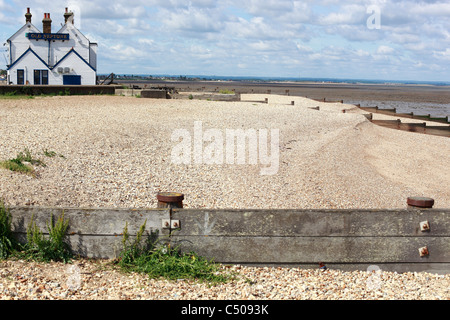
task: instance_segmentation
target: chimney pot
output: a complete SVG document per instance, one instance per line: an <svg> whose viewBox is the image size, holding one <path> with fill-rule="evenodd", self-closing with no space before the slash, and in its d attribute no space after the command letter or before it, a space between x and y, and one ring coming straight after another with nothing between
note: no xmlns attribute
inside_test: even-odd
<svg viewBox="0 0 450 320"><path fill-rule="evenodd" d="M31 19L32 15L30 12L30 8L27 8L27 13L25 15L26 19L26 23L31 23Z"/></svg>
<svg viewBox="0 0 450 320"><path fill-rule="evenodd" d="M73 13L68 11L68 8L66 8L66 12L64 14L65 22L66 24L69 20L70 18L72 23L73 23Z"/></svg>
<svg viewBox="0 0 450 320"><path fill-rule="evenodd" d="M43 33L51 33L51 26L52 20L50 18L50 13L44 13L44 18L42 22L43 22Z"/></svg>

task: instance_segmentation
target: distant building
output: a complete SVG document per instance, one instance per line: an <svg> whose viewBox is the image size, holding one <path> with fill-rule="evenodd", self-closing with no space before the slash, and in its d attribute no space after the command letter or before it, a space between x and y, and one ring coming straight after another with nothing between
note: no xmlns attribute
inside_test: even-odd
<svg viewBox="0 0 450 320"><path fill-rule="evenodd" d="M95 85L97 81L97 43L91 43L74 25L74 14L66 9L64 16L65 23L57 33L52 33L52 21L49 13L45 13L42 21L43 27L42 32L31 23L32 16L29 7L25 16L26 24L7 40L9 64L7 68L7 80L9 84L20 85Z"/></svg>

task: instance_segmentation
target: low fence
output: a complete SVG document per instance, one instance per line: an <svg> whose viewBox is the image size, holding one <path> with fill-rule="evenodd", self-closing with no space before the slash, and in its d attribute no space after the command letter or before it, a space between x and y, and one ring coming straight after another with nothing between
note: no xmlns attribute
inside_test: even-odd
<svg viewBox="0 0 450 320"><path fill-rule="evenodd" d="M71 86L69 85L60 86L50 85L35 85L31 86L9 85L0 86L0 95L10 94L17 95L35 95L33 96L42 95L98 95L102 94L115 95L134 96L138 95L144 98L166 99L171 97L169 96L170 90L165 88L157 89L124 89L123 86L109 85L82 86L78 85Z"/></svg>
<svg viewBox="0 0 450 320"><path fill-rule="evenodd" d="M429 209L419 208L399 210L214 210L169 208L147 209L99 209L12 207L10 211L13 218L14 233L23 240L32 215L41 230L47 230L46 226L52 214L56 217L64 213L64 217L69 220L68 238L74 253L85 257L102 258L113 258L118 256L122 245L122 233L127 223L131 238L146 220L147 233L169 241L185 252L192 251L221 263L264 266L270 265L306 268L317 268L321 262L331 268L345 270L367 270L368 266L375 265L386 271L424 271L436 273L450 273L450 209Z"/></svg>
<svg viewBox="0 0 450 320"><path fill-rule="evenodd" d="M376 107L361 107L359 104L355 106L360 109L372 113L365 115L372 123L388 128L406 131L439 136L450 137L450 125L443 125L446 124L450 124L448 115L446 118L432 117L430 114L426 115L415 115L413 112L409 113L397 113L396 108L388 109L383 109ZM375 113L399 117L397 120L373 120L373 113ZM401 118L405 118L440 123L439 125L433 126L427 125L427 122L402 122Z"/></svg>
<svg viewBox="0 0 450 320"><path fill-rule="evenodd" d="M142 98L164 99L169 99L170 97L169 93L165 90L161 89L135 89L133 88L129 89L117 88L115 91L115 95L124 96L138 96Z"/></svg>
<svg viewBox="0 0 450 320"><path fill-rule="evenodd" d="M406 113L397 113L397 112L396 108L385 109L377 107L361 107L359 103L358 105L355 105L362 110L367 111L372 113L376 113L394 116L405 118L421 120L426 121L438 122L441 123L450 124L449 116L445 117L437 117L430 115L432 114L424 115L419 115L412 113L414 112Z"/></svg>
<svg viewBox="0 0 450 320"><path fill-rule="evenodd" d="M450 126L430 126L425 123L427 122L419 123L402 123L400 119L394 120L374 120L370 119L371 122L378 125L389 128L394 129L406 131L439 136L450 137Z"/></svg>
<svg viewBox="0 0 450 320"><path fill-rule="evenodd" d="M86 85L64 85L59 86L55 85L34 85L30 86L12 85L0 85L0 95L9 94L39 95L88 95L109 94L114 95L115 93L116 86Z"/></svg>

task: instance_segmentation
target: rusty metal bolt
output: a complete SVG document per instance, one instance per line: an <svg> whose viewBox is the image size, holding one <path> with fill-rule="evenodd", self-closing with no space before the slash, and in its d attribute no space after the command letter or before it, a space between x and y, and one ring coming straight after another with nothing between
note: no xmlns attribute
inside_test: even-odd
<svg viewBox="0 0 450 320"><path fill-rule="evenodd" d="M174 228L178 228L178 226L179 226L177 222L174 222L173 225Z"/></svg>
<svg viewBox="0 0 450 320"><path fill-rule="evenodd" d="M420 222L420 230L423 231L429 231L430 229L430 225L428 221L422 221L424 222Z"/></svg>
<svg viewBox="0 0 450 320"><path fill-rule="evenodd" d="M164 224L164 226L168 228L169 226L170 228L170 223L166 221Z"/></svg>
<svg viewBox="0 0 450 320"><path fill-rule="evenodd" d="M421 257L429 255L429 252L427 247L425 246L426 247L419 248L419 253Z"/></svg>
<svg viewBox="0 0 450 320"><path fill-rule="evenodd" d="M175 207L176 208L183 208L183 206L184 194L180 193L172 192L162 192L157 194L158 205L156 206L159 208Z"/></svg>
<svg viewBox="0 0 450 320"><path fill-rule="evenodd" d="M434 199L426 197L408 197L407 200L408 207L427 208L432 208L434 204Z"/></svg>

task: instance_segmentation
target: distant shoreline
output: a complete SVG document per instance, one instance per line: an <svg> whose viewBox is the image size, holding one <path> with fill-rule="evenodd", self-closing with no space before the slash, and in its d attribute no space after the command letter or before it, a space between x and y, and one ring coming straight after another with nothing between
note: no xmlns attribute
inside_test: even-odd
<svg viewBox="0 0 450 320"><path fill-rule="evenodd" d="M117 79L115 83L126 85L134 85L146 87L170 86L180 90L184 90L213 91L219 89L235 89L236 92L245 93L266 93L269 91L274 94L286 94L302 96L308 96L320 99L326 98L338 100L347 99L355 99L370 100L378 100L372 98L375 96L384 101L402 101L439 103L450 104L450 86L440 86L428 84L394 84L368 83L359 84L341 83L296 82L254 81L237 81L231 80L227 81L219 80L160 80L156 79L148 80L139 80Z"/></svg>
<svg viewBox="0 0 450 320"><path fill-rule="evenodd" d="M400 88L404 87L413 88L421 87L428 88L432 88L450 90L450 83L410 83L394 82L390 83L376 82L343 82L321 81L294 81L286 80L282 81L274 80L235 80L231 79L227 80L215 79L198 79L194 80L170 79L132 79L120 78L115 80L116 83L153 84L165 84L190 85L194 86L202 84L213 84L218 85L229 84L239 86L273 86L296 87L312 86L317 87L324 87L328 86L337 87L368 87L373 86L378 88L382 87L395 88Z"/></svg>
<svg viewBox="0 0 450 320"><path fill-rule="evenodd" d="M189 80L154 80L115 80L116 83L129 86L138 86L142 88L161 87L172 87L181 92L217 92L222 89L231 90L240 93L273 94L297 96L301 96L317 100L340 101L351 104L359 104L367 106L383 106L388 108L395 107L403 112L428 113L444 117L450 115L450 86L438 86L422 84L398 84L392 85L369 83L360 84L338 83L290 82L264 82L242 81L219 81L201 80L197 81Z"/></svg>
<svg viewBox="0 0 450 320"><path fill-rule="evenodd" d="M236 76L217 76L195 75L176 76L172 75L140 75L116 74L120 79L122 81L168 81L221 82L273 83L296 84L329 84L372 85L391 85L395 86L400 85L414 85L437 86L446 86L450 87L450 81L428 81L406 80L381 80L338 78L306 78L284 77L270 77ZM100 77L108 76L105 74L99 74Z"/></svg>

